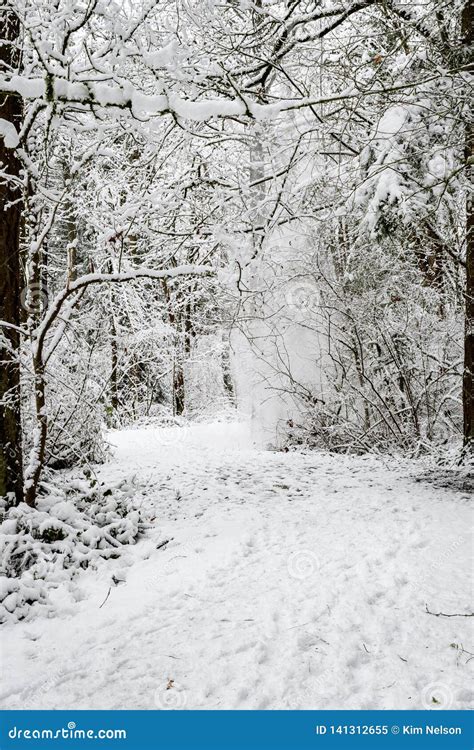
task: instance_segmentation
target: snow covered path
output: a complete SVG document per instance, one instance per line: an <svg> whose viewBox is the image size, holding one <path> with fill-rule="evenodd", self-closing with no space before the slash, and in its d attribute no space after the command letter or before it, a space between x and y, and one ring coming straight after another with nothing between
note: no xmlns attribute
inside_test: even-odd
<svg viewBox="0 0 474 750"><path fill-rule="evenodd" d="M78 578L69 601L58 600L58 617L4 627L2 637L3 686L2 703L5 708L103 709L214 708L472 708L469 671L473 663L472 617L435 617L424 612L426 604L434 612L459 613L472 611L468 563L472 536L468 494L435 488L408 476L407 467L388 468L379 459L313 454L263 452L252 448L244 426L234 423L181 428L128 430L112 434L116 457L99 471L104 478L134 474L148 485L148 499L156 515L155 528L119 560L104 562L98 571L87 571Z"/></svg>

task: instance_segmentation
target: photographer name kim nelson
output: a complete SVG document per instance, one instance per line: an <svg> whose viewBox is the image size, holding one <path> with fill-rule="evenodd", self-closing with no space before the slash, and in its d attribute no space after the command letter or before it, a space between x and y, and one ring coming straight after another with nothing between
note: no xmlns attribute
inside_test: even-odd
<svg viewBox="0 0 474 750"><path fill-rule="evenodd" d="M435 725L417 726L407 725L402 727L401 733L411 735L420 734L431 735L462 735L462 728L458 727L439 725Z"/></svg>

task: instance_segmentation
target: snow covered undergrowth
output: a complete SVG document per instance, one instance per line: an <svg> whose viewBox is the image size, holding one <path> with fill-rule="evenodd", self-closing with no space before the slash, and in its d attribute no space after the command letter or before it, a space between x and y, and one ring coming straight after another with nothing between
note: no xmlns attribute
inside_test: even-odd
<svg viewBox="0 0 474 750"><path fill-rule="evenodd" d="M471 708L473 695L468 686L474 648L470 617L445 617L427 613L472 613L468 562L472 538L468 494L415 481L416 464L396 465L371 456L355 457L317 453L274 453L255 450L243 424L220 424L180 428L123 430L110 435L115 447L114 460L99 470L102 481L113 482L137 475L154 522L143 540L124 550L118 560L99 560L97 569L80 572L75 578L73 595L57 594L55 616L2 627L2 703L5 708L77 709L236 708Z"/></svg>
<svg viewBox="0 0 474 750"><path fill-rule="evenodd" d="M4 503L0 508L0 622L30 619L42 614L55 614L54 594L60 593L74 596L76 588L73 581L78 571L95 566L102 559L119 558L124 545L134 544L148 527L139 487L135 482L124 480L105 484L92 477L76 476L70 472L66 475L59 475L66 487L44 483L34 509L24 503L8 508Z"/></svg>

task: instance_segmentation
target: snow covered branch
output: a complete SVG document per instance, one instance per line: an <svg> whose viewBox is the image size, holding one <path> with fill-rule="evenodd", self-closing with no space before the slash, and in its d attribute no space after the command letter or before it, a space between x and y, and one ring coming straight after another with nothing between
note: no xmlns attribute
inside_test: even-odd
<svg viewBox="0 0 474 750"><path fill-rule="evenodd" d="M123 283L141 279L163 280L187 276L209 276L214 273L209 266L189 265L183 265L167 269L157 270L145 268L115 273L91 273L81 276L73 281L69 281L66 287L57 294L45 313L39 327L35 332L35 338L34 353L36 358L41 356L45 337L51 326L58 316L64 303L73 295L91 285L106 283Z"/></svg>
<svg viewBox="0 0 474 750"><path fill-rule="evenodd" d="M427 76L421 80L402 82L362 90L352 84L342 92L324 96L281 99L269 104L256 103L250 96L240 93L236 99L205 99L198 101L183 98L172 92L154 95L142 93L127 82L117 85L93 82L71 82L62 78L46 81L42 78L33 78L14 76L9 79L0 78L0 95L17 94L27 101L57 102L66 105L81 105L87 109L91 107L112 108L126 110L139 119L170 114L180 119L206 123L214 118L229 118L248 117L257 121L271 120L283 113L333 103L355 100L407 91L440 79L447 79L458 71L446 70ZM0 131L7 147L14 148L18 143L18 136L12 127L5 125Z"/></svg>

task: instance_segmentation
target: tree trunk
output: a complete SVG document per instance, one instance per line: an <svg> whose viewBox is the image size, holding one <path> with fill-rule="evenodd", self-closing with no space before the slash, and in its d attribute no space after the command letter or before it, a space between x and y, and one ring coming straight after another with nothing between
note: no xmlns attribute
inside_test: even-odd
<svg viewBox="0 0 474 750"><path fill-rule="evenodd" d="M119 405L118 392L118 355L117 334L114 315L114 311L111 309L110 322L110 334L111 356L110 394L110 404L112 411L112 425L116 427L115 422L117 418L116 413Z"/></svg>
<svg viewBox="0 0 474 750"><path fill-rule="evenodd" d="M231 372L231 368L229 351L226 345L222 352L222 369L224 386L226 394L231 404L235 404L235 400L236 396Z"/></svg>
<svg viewBox="0 0 474 750"><path fill-rule="evenodd" d="M46 386L44 368L42 357L42 352L40 351L35 358L34 362L35 380L35 401L36 423L33 435L33 444L29 463L25 473L25 501L27 505L35 508L39 482L45 459L46 444L48 429L48 421L46 411Z"/></svg>
<svg viewBox="0 0 474 750"><path fill-rule="evenodd" d="M184 314L176 316L173 312L169 318L175 326L176 332L175 358L173 368L173 411L174 415L180 416L184 414L186 403L186 384L184 372L184 363L188 358L191 352L192 346L192 341L195 335L193 323L193 309L191 300L192 286L188 290L189 298L184 307ZM185 341L181 342L179 326L181 322L183 325L182 335ZM179 301L181 295L178 292L177 297Z"/></svg>
<svg viewBox="0 0 474 750"><path fill-rule="evenodd" d="M465 132L465 158L467 181L466 212L466 279L465 302L465 329L464 352L463 399L464 445L469 452L474 451L474 212L473 208L474 192L474 166L472 162L474 155L474 129L472 121L468 120ZM472 56L473 32L474 0L466 0L462 15L462 34L469 61Z"/></svg>
<svg viewBox="0 0 474 750"><path fill-rule="evenodd" d="M176 360L174 364L173 371L173 414L176 416L180 416L184 413L185 405L185 389L184 374L182 364L179 360Z"/></svg>
<svg viewBox="0 0 474 750"><path fill-rule="evenodd" d="M65 222L67 243L68 263L68 277L70 281L76 280L77 274L77 246L78 236L75 207L74 202L67 196L65 203ZM71 179L71 173L69 164L66 159L63 165L63 179L65 183Z"/></svg>
<svg viewBox="0 0 474 750"><path fill-rule="evenodd" d="M185 405L185 386L181 347L182 345L180 334L180 326L181 320L179 314L175 314L168 285L165 278L162 283L165 299L167 303L168 317L170 325L175 331L174 338L174 349L172 379L172 400L173 416L179 416L184 413Z"/></svg>
<svg viewBox="0 0 474 750"><path fill-rule="evenodd" d="M0 180L0 319L8 325L1 330L0 342L0 496L8 496L17 504L23 500L21 413L20 408L20 335L18 329L21 322L21 296L22 280L20 256L21 191L8 177ZM13 10L3 10L2 31L3 42L0 46L0 60L3 69L12 69L18 66L20 54L18 49L20 30L19 18ZM12 124L19 130L22 116L22 101L17 95L0 97L0 118ZM18 177L20 165L14 149L5 147L5 139L0 138L0 161L3 171L14 179Z"/></svg>

